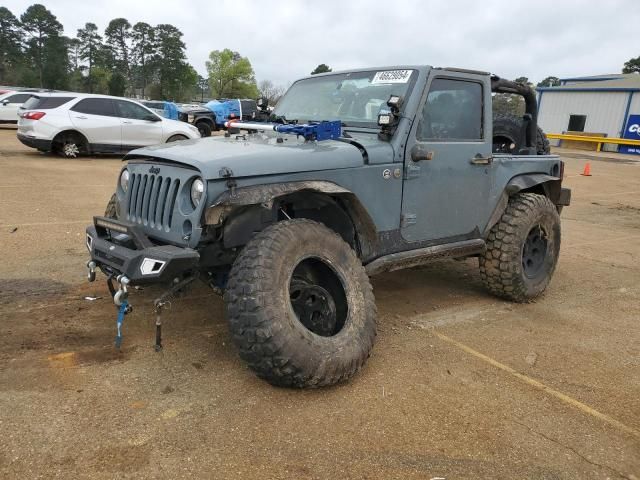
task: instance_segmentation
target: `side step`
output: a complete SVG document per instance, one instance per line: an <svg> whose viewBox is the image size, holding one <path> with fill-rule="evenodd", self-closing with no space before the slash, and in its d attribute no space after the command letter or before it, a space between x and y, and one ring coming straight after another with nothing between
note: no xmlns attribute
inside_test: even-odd
<svg viewBox="0 0 640 480"><path fill-rule="evenodd" d="M367 264L364 268L370 277L384 272L388 272L423 265L439 259L462 257L481 253L485 247L485 242L481 239L468 240L423 248L395 253L380 257Z"/></svg>

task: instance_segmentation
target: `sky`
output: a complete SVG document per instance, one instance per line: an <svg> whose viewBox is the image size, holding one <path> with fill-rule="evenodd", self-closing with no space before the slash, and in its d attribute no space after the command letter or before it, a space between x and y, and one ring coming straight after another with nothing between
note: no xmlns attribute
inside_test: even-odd
<svg viewBox="0 0 640 480"><path fill-rule="evenodd" d="M266 79L285 86L299 77L307 75L320 63L328 64L334 71L363 67L418 64L484 70L512 80L523 75L536 82L550 75L562 78L620 72L624 62L640 55L639 35L640 11L638 0L612 0L605 2L590 0L532 0L525 2L497 0L451 0L441 1L397 0L321 0L315 1L267 0L40 0L63 24L66 35L72 36L87 22L96 23L102 32L112 18L123 17L134 23L142 21L152 24L171 23L183 32L189 61L200 74L206 75L205 63L210 51L229 48L250 59L258 82ZM18 16L33 2L26 0L0 0L1 4Z"/></svg>

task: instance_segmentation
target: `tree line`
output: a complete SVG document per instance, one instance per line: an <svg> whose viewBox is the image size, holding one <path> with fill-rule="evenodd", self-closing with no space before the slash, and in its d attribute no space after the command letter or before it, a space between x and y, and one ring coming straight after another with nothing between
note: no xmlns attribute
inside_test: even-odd
<svg viewBox="0 0 640 480"><path fill-rule="evenodd" d="M72 39L64 35L63 27L54 14L41 4L32 4L18 17L5 7L0 7L0 84L126 96L183 101L210 98L254 98L261 95L274 104L284 92L285 88L265 79L257 85L252 64L238 52L227 49L212 51L206 64L208 78L201 77L186 60L186 46L182 39L183 33L176 27L169 24L150 25L144 22L130 23L126 18L114 18L101 33L95 23L87 22ZM518 113L523 109L522 101L512 96L505 96L497 101L497 110ZM625 63L623 73L640 72L640 56ZM560 85L558 77L549 76L537 84L538 88ZM311 74L330 72L331 68L325 64L319 64ZM526 77L520 77L515 80L533 85Z"/></svg>
<svg viewBox="0 0 640 480"><path fill-rule="evenodd" d="M258 88L250 61L239 53L228 49L212 51L206 64L208 78L201 77L186 59L186 46L182 39L183 33L171 24L150 25L144 22L132 23L124 18L112 19L102 33L95 23L88 22L72 37L65 36L63 26L52 12L40 4L33 4L18 16L5 7L0 7L0 85L7 85L116 95L179 101L210 98L256 98L260 93L274 104L285 89L265 79Z"/></svg>
<svg viewBox="0 0 640 480"><path fill-rule="evenodd" d="M180 30L171 24L150 25L144 22L132 24L125 18L117 18L110 21L102 34L94 23L87 22L72 39L63 34L63 27L54 14L41 4L30 5L19 17L4 7L0 7L0 84L118 95L136 95L178 100L189 99L199 89L198 76L194 68L186 61L185 47Z"/></svg>

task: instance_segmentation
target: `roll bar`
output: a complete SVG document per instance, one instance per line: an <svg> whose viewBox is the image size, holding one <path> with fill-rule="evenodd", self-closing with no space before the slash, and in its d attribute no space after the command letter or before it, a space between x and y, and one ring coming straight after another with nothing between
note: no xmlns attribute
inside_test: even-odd
<svg viewBox="0 0 640 480"><path fill-rule="evenodd" d="M525 120L528 122L526 130L526 146L532 154L536 154L537 120L537 104L535 91L527 85L504 79L492 74L491 79L491 86L492 92L497 93L516 94L522 96L525 101Z"/></svg>

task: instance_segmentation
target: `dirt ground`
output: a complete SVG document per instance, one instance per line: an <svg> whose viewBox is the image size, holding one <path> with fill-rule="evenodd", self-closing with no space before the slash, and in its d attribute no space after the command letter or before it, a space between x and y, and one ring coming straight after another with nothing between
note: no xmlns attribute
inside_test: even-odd
<svg viewBox="0 0 640 480"><path fill-rule="evenodd" d="M593 177L580 176L587 154L558 150L566 159L566 183L573 191L573 204L563 212L563 239L560 263L546 295L534 304L515 305L490 297L481 286L476 260L442 262L428 267L382 275L373 280L379 312L379 336L370 361L350 383L316 391L279 390L256 378L239 359L227 331L220 298L201 286L175 302L166 317L164 352L153 352L153 289L132 292L133 313L126 318L122 353L113 348L116 314L103 280L86 283L84 229L94 214L100 214L113 190L121 163L117 156L68 160L38 153L19 144L13 130L0 130L0 478L222 478L541 479L640 479L640 162L631 157L589 154Z"/></svg>

